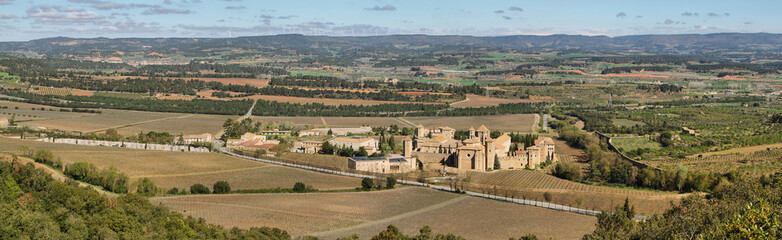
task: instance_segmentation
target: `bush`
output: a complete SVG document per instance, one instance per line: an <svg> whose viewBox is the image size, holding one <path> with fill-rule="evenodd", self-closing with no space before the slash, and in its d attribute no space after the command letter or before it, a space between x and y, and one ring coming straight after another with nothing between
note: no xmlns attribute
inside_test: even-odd
<svg viewBox="0 0 782 240"><path fill-rule="evenodd" d="M393 189L395 187L397 180L395 178L391 177L387 177L386 186L386 188L391 189Z"/></svg>
<svg viewBox="0 0 782 240"><path fill-rule="evenodd" d="M174 187L174 188L168 190L167 193L167 194L172 195L176 195L180 194L180 192L178 188Z"/></svg>
<svg viewBox="0 0 782 240"><path fill-rule="evenodd" d="M293 188L293 192L302 193L307 191L307 189L304 183L300 182L296 182Z"/></svg>
<svg viewBox="0 0 782 240"><path fill-rule="evenodd" d="M368 178L363 178L362 181L361 186L363 190L370 190L373 188L374 184L374 183L373 179L366 177Z"/></svg>
<svg viewBox="0 0 782 240"><path fill-rule="evenodd" d="M190 193L193 194L209 194L210 192L210 190L205 186L202 184L198 183L193 185L190 187Z"/></svg>
<svg viewBox="0 0 782 240"><path fill-rule="evenodd" d="M51 165L53 165L55 161L55 157L53 153L49 150L43 149L39 150L37 150L34 155L34 160L37 162L46 164Z"/></svg>
<svg viewBox="0 0 782 240"><path fill-rule="evenodd" d="M225 181L217 181L213 186L213 193L217 194L221 194L230 193L231 189L229 183Z"/></svg>
<svg viewBox="0 0 782 240"><path fill-rule="evenodd" d="M583 177L583 172L581 168L577 164L570 162L559 162L555 167L554 172L553 170L553 175L561 178L573 181L580 181Z"/></svg>

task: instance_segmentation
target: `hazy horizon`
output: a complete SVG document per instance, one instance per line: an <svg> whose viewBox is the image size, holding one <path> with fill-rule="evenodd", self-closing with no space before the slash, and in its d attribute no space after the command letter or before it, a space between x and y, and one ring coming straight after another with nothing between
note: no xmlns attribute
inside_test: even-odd
<svg viewBox="0 0 782 240"><path fill-rule="evenodd" d="M521 35L551 35L558 34L615 37L633 35L735 33L782 33L782 28L777 24L781 19L775 10L782 9L782 2L767 0L746 2L679 1L631 2L610 0L597 2L569 1L492 1L477 3L465 1L371 1L367 2L298 0L270 3L262 1L226 0L214 1L188 0L71 0L43 1L0 0L0 41L23 41L61 36L75 38L105 37L110 38L223 38L245 36L263 36L285 34L300 34L314 36L359 36L424 34L430 35L498 36Z"/></svg>

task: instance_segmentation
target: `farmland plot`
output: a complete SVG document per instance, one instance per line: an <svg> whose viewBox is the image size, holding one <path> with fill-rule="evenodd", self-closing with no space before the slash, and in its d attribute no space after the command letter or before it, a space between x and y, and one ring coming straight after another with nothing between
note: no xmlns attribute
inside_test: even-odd
<svg viewBox="0 0 782 240"><path fill-rule="evenodd" d="M541 172L526 170L501 170L490 172L472 172L468 174L469 182L456 184L475 191L490 193L503 196L507 195L520 198L534 199L544 201L542 193L549 192L554 196L552 202L572 206L578 206L590 209L609 210L629 197L640 213L657 213L666 208L671 200L677 200L686 195L665 192L596 186L567 181ZM582 203L578 204L578 197Z"/></svg>
<svg viewBox="0 0 782 240"><path fill-rule="evenodd" d="M97 147L77 145L48 143L4 138L0 138L0 151L19 153L19 147L25 145L38 149L49 149L66 164L81 161L93 163L99 168L114 166L134 180L143 177L148 177L154 181L158 187L169 188L175 187L182 188L198 183L211 187L214 182L222 180L228 181L233 189L284 188L292 188L295 182L301 182L319 189L329 190L338 189L350 189L360 186L360 179L318 173L297 169L261 163L216 153L196 153L138 150L108 147Z"/></svg>
<svg viewBox="0 0 782 240"><path fill-rule="evenodd" d="M513 114L511 115L481 116L449 117L409 117L403 118L415 124L422 124L427 127L448 126L460 130L468 130L470 127L477 128L482 125L486 125L490 130L509 131L527 133L532 132L532 127L535 122L535 114Z"/></svg>
<svg viewBox="0 0 782 240"><path fill-rule="evenodd" d="M405 234L415 234L421 226L428 225L436 232L453 233L471 239L505 239L511 237L518 237L519 232L536 234L540 237L560 239L576 239L594 228L595 219L592 217L471 197L416 187L405 187L400 189L371 192L286 194L263 194L186 196L159 198L150 200L155 204L160 203L173 209L195 217L203 217L209 222L231 227L235 226L243 228L262 226L278 227L287 230L294 236L312 235L329 239L356 234L362 239L367 239L391 224L398 226ZM564 223L569 225L569 231L559 231Z"/></svg>

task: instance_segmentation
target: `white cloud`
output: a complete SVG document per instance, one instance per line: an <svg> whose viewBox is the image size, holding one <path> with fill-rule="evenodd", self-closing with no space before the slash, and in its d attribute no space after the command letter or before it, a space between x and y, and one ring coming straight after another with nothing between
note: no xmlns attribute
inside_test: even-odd
<svg viewBox="0 0 782 240"><path fill-rule="evenodd" d="M365 10L378 11L394 11L398 9L395 6L388 4L384 6L375 5L374 7L370 8L365 8Z"/></svg>
<svg viewBox="0 0 782 240"><path fill-rule="evenodd" d="M73 8L69 6L65 7L53 5L42 4L33 7L27 10L25 18L34 19L38 23L60 24L63 25L74 24L97 23L102 22L105 17L95 12L82 9Z"/></svg>
<svg viewBox="0 0 782 240"><path fill-rule="evenodd" d="M142 12L142 15L156 15L177 14L189 14L193 12L188 9L183 9L167 8L160 6L154 6Z"/></svg>

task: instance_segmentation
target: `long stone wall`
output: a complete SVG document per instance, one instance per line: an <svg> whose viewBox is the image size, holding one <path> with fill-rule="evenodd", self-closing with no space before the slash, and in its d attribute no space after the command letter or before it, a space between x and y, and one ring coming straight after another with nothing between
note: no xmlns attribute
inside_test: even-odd
<svg viewBox="0 0 782 240"><path fill-rule="evenodd" d="M654 167L650 167L649 165L637 161L628 157L624 154L617 148L613 145L612 140L612 138L606 135L599 132L596 132L601 141L605 142L608 146L609 149L615 152L623 159L631 163L632 165L641 169L646 168L651 168L658 171L662 171L664 170Z"/></svg>
<svg viewBox="0 0 782 240"><path fill-rule="evenodd" d="M55 138L49 137L47 138L37 139L36 141L55 143L68 144L91 146L117 147L134 149L147 150L172 151L179 152L210 152L210 150L206 148L200 147L199 148L187 146L179 145L157 144L146 143L126 142L113 141L93 140L62 138Z"/></svg>

